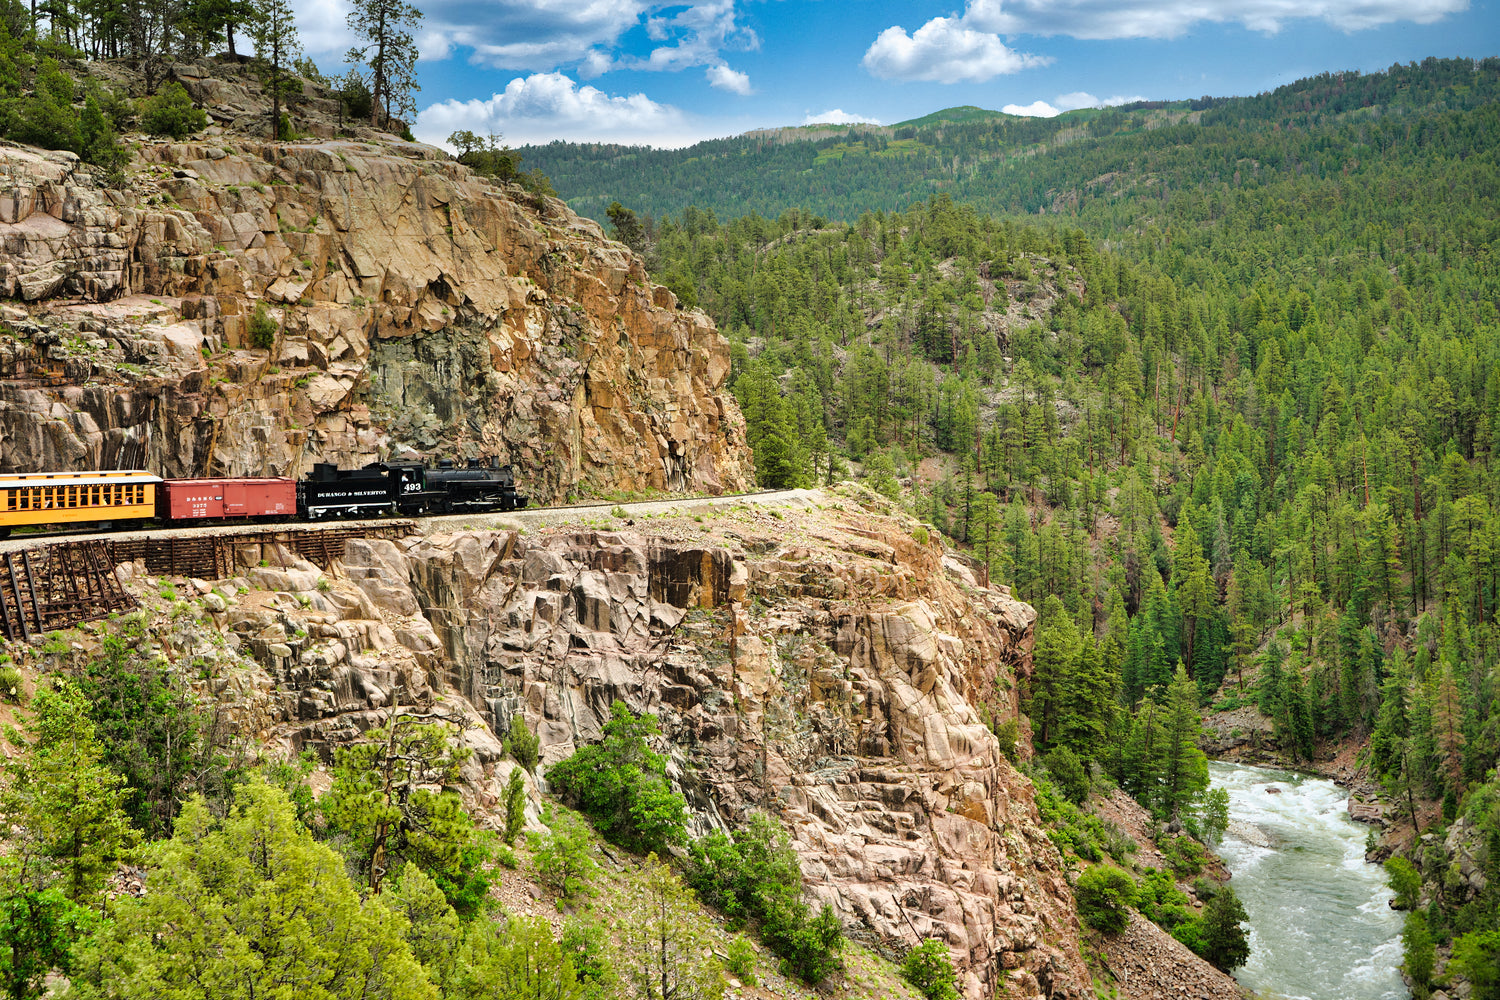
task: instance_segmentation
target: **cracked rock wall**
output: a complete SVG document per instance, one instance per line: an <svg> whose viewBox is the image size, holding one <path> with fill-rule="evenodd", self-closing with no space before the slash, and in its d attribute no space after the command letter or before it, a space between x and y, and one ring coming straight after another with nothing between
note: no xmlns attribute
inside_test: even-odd
<svg viewBox="0 0 1500 1000"><path fill-rule="evenodd" d="M457 697L498 733L519 713L541 738L544 767L599 736L613 700L660 715L672 778L689 799L698 833L739 824L752 808L775 813L791 833L813 897L832 904L850 932L893 954L934 935L952 948L966 996L1080 997L1091 994L1064 864L1041 826L1028 781L1010 766L975 705L1002 719L1015 716L1013 679L1029 670L1033 611L1001 591L982 588L909 526L853 509L834 515L810 510L782 519L737 506L690 525L628 532L563 527L541 532L477 531L351 543L332 592L308 594L312 608L344 608L304 629L262 611L242 612L237 629L276 679L278 723L297 746L334 744L389 704Z"/></svg>
<svg viewBox="0 0 1500 1000"><path fill-rule="evenodd" d="M0 293L28 304L6 309L0 329L0 472L143 464L170 475L302 475L316 460L355 464L397 455L494 456L517 465L531 495L546 503L572 491L737 491L754 482L742 418L725 384L731 366L727 343L702 312L679 310L672 293L649 282L639 259L560 203L482 179L434 148L412 143L341 140L272 144L227 135L191 143L142 145L124 188L111 188L72 155L0 144ZM269 348L253 344L249 321L262 306L276 330Z"/></svg>

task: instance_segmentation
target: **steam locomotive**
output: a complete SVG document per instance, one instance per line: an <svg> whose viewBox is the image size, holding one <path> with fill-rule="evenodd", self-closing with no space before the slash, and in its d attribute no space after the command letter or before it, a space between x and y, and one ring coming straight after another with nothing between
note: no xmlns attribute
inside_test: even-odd
<svg viewBox="0 0 1500 1000"><path fill-rule="evenodd" d="M471 459L462 464L443 459L434 467L412 462L370 464L358 469L343 469L332 463L315 463L311 475L300 481L284 478L227 478L163 479L148 472L122 470L29 474L0 474L0 539L8 536L14 527L94 522L109 526L141 526L151 519L169 526L242 519L270 521L508 511L525 508L529 497L517 491L512 466Z"/></svg>

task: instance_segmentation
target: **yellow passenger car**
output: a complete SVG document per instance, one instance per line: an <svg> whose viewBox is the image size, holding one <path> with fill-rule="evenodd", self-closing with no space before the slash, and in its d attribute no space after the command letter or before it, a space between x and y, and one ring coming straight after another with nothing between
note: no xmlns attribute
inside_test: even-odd
<svg viewBox="0 0 1500 1000"><path fill-rule="evenodd" d="M144 471L123 470L26 474L0 474L0 539L8 536L14 527L85 522L114 522L155 517L157 492L163 479Z"/></svg>

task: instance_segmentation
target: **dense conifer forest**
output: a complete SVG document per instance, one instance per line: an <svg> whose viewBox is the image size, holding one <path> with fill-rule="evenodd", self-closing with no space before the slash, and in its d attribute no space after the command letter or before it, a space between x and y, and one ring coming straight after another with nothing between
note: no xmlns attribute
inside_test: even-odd
<svg viewBox="0 0 1500 1000"><path fill-rule="evenodd" d="M709 310L735 345L735 384L765 485L799 485L856 472L957 541L1041 612L1027 705L1036 746L1099 763L1160 816L1171 817L1201 789L1171 721L1187 682L1204 711L1254 704L1274 720L1277 740L1292 761L1352 737L1397 804L1428 830L1467 815L1500 854L1494 769L1500 744L1500 519L1500 321L1499 61L1433 60L1375 75L1322 75L1255 98L1097 112L1047 121L1003 119L898 127L892 133L776 145L730 140L673 153L551 147L531 152L576 204L612 201L609 217L683 300ZM1497 959L1468 935L1494 923L1499 890L1465 902L1443 893L1418 919L1430 939L1461 939L1475 969ZM764 213L719 219L722 205L764 205Z"/></svg>

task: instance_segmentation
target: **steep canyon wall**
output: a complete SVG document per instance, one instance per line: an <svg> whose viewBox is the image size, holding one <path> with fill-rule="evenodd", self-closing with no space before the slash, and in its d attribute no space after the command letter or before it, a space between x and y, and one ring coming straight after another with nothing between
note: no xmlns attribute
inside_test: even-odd
<svg viewBox="0 0 1500 1000"><path fill-rule="evenodd" d="M494 738L518 713L541 738L544 767L600 736L613 701L660 716L672 779L689 798L697 833L738 825L753 808L771 812L790 830L813 896L832 904L849 930L892 954L933 935L954 949L967 996L1084 996L1090 991L1064 864L1041 826L1028 781L1013 768L983 718L1015 717L1018 678L1029 672L1032 610L1001 591L983 588L908 521L870 513L856 502L871 495L851 486L846 494L811 492L798 510L724 504L705 514L606 527L586 520L541 530L448 530L404 540L352 542L330 593L309 592L310 612L290 600L239 603L222 620L264 667L268 681L240 709L266 739L324 748L351 738L394 703L453 704L489 725L475 736L499 758ZM317 574L256 567L257 586L294 593ZM471 781L478 804L499 798L501 779L476 773Z"/></svg>
<svg viewBox="0 0 1500 1000"><path fill-rule="evenodd" d="M412 143L341 140L278 144L225 136L193 143L143 145L123 187L111 187L70 154L0 144L0 296L15 298L0 326L0 472L142 464L168 475L299 475L316 461L358 464L395 455L492 456L517 464L532 494L547 502L570 491L736 491L753 482L741 415L725 390L729 347L702 313L679 310L670 291L649 283L639 259L560 203L479 177L435 148ZM270 322L257 341L251 324L258 307Z"/></svg>

